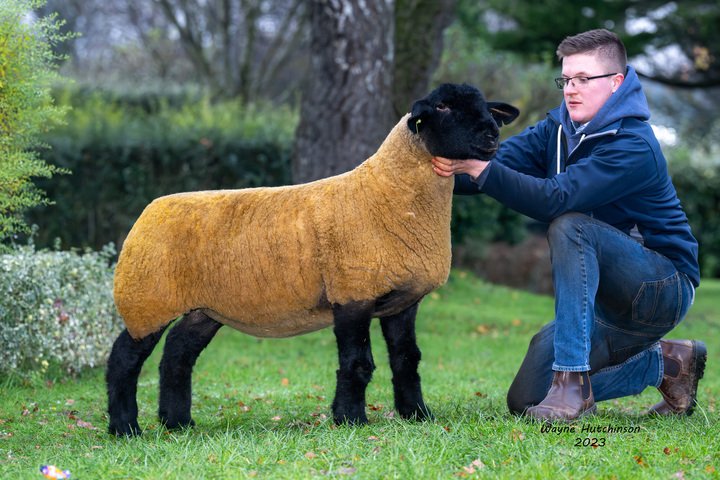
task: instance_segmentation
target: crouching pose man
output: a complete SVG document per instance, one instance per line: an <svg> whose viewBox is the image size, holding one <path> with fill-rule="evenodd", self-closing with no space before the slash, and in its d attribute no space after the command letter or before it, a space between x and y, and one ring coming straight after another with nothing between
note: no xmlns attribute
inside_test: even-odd
<svg viewBox="0 0 720 480"><path fill-rule="evenodd" d="M442 176L455 175L455 194L485 193L525 215L550 223L548 234L555 299L555 319L535 335L506 399L512 412L543 421L570 421L595 410L595 402L641 393L648 386L658 387L663 399L651 407L651 413L659 415L692 414L699 380L703 375L706 358L706 345L699 341L661 339L684 318L694 299L694 290L699 284L697 245L668 174L666 161L647 119L651 115L635 69L627 65L626 49L618 36L606 30L593 30L564 39L556 52L562 63L562 76L554 80L564 94L564 102L540 123L505 141L493 161L433 159L436 173Z"/></svg>

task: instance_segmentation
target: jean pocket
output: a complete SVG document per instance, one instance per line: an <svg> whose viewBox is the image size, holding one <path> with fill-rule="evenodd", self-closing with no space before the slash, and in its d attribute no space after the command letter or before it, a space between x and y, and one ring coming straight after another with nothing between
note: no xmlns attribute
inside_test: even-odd
<svg viewBox="0 0 720 480"><path fill-rule="evenodd" d="M682 287L679 272L660 280L644 282L633 302L632 309L633 321L649 326L666 327L673 327L681 320L682 304Z"/></svg>

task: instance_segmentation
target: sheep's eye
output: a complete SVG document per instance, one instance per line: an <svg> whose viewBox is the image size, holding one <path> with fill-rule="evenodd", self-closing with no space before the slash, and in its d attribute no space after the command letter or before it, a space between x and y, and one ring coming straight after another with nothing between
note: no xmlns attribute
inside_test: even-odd
<svg viewBox="0 0 720 480"><path fill-rule="evenodd" d="M449 107L448 107L443 103L439 103L436 105L436 109L439 111L449 111Z"/></svg>

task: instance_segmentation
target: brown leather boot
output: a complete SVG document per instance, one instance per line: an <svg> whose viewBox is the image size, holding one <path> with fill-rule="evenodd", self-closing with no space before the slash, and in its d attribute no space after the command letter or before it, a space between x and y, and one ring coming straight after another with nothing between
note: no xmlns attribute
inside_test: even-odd
<svg viewBox="0 0 720 480"><path fill-rule="evenodd" d="M569 422L576 419L585 414L594 414L596 409L588 372L575 372L555 371L551 387L544 400L539 404L528 409L526 413L529 417L541 421L560 421Z"/></svg>
<svg viewBox="0 0 720 480"><path fill-rule="evenodd" d="M662 395L663 399L648 410L650 414L663 416L684 414L688 416L692 414L697 403L696 397L699 380L703 377L707 356L706 343L694 340L660 340L664 363L664 370L663 381L658 389Z"/></svg>

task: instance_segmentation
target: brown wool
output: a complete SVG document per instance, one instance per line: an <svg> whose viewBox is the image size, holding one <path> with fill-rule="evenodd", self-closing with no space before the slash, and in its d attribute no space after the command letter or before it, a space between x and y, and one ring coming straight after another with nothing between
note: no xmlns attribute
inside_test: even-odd
<svg viewBox="0 0 720 480"><path fill-rule="evenodd" d="M376 153L353 171L307 184L280 187L184 193L158 198L145 209L126 239L117 265L114 288L115 303L130 333L136 340L156 331L187 312L200 309L213 318L237 330L260 337L288 337L325 328L333 324L331 304L378 298L397 289L417 294L416 300L446 282L450 267L450 219L453 179L438 176L432 171L431 156L407 128L408 115L397 124ZM392 312L377 312L382 315L408 308L410 304L394 306Z"/></svg>

